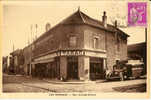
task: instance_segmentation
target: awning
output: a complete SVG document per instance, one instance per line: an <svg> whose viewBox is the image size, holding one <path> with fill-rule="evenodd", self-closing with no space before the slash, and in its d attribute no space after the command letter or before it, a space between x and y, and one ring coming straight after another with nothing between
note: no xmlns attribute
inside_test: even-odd
<svg viewBox="0 0 151 100"><path fill-rule="evenodd" d="M54 60L54 58L50 58L52 59L47 59L36 61L32 62L32 64L43 63L47 63L55 61Z"/></svg>

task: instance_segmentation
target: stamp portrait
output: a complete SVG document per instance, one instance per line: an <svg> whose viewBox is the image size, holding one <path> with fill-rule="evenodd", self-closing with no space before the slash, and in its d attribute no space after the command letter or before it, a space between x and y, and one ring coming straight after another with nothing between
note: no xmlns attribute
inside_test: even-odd
<svg viewBox="0 0 151 100"><path fill-rule="evenodd" d="M129 2L128 5L128 25L131 26L146 26L147 24L147 3L143 2Z"/></svg>

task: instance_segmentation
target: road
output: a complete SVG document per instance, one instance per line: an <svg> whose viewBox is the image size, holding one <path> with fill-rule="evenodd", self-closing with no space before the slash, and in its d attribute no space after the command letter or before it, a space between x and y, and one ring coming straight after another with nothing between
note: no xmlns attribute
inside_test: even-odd
<svg viewBox="0 0 151 100"><path fill-rule="evenodd" d="M28 76L14 75L10 75L4 74L3 77L3 92L39 92L55 92L59 93L64 92L145 92L146 90L146 79L129 80L123 81L119 81L101 82L96 82L82 83L70 82L72 83L64 82L54 82L51 80L52 81L41 80L37 78L33 78Z"/></svg>

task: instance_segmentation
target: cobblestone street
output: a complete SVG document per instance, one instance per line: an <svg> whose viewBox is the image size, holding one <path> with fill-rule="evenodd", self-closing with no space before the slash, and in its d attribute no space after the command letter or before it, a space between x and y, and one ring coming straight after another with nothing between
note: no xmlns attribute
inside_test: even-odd
<svg viewBox="0 0 151 100"><path fill-rule="evenodd" d="M125 81L115 81L105 82L99 81L86 83L78 82L59 82L51 80L50 81L46 80L41 80L37 78L32 78L27 76L15 75L10 75L4 74L3 77L3 91L6 92L137 92L145 92L146 90L146 79L127 80Z"/></svg>

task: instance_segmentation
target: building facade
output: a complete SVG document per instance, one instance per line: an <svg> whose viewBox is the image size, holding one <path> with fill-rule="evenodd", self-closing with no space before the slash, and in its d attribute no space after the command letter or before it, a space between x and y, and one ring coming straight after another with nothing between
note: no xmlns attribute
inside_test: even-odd
<svg viewBox="0 0 151 100"><path fill-rule="evenodd" d="M24 62L24 58L23 54L22 49L18 49L9 54L11 55L10 58L10 62L9 71L10 73L19 74L24 74L24 69L23 71L24 67L23 66Z"/></svg>
<svg viewBox="0 0 151 100"><path fill-rule="evenodd" d="M104 74L106 69L110 69L111 70L113 69L113 65L119 60L126 60L127 58L127 39L128 35L119 29L117 27L117 22L115 22L115 26L107 24L107 18L106 13L105 11L102 17L102 21L96 20L88 16L79 10L78 10L58 24L42 35L36 40L31 44L31 53L28 53L31 55L31 62L32 66L29 65L30 60L29 62L28 60L26 64L26 69L30 70L25 72L30 72L31 75L37 77L46 77L52 79L71 80L69 79L85 80L89 80L104 79ZM29 51L27 49L25 50L24 48L24 52L25 52ZM27 68L27 67L28 66L27 65L31 67ZM28 54L23 53L26 55Z"/></svg>
<svg viewBox="0 0 151 100"><path fill-rule="evenodd" d="M8 56L4 56L6 57L2 57L2 68L3 72L5 72L6 73L8 69Z"/></svg>
<svg viewBox="0 0 151 100"><path fill-rule="evenodd" d="M24 48L23 49L24 62L23 66L24 74L27 75L31 75L31 67L32 57L31 59L32 55L32 51L31 44L30 44Z"/></svg>

